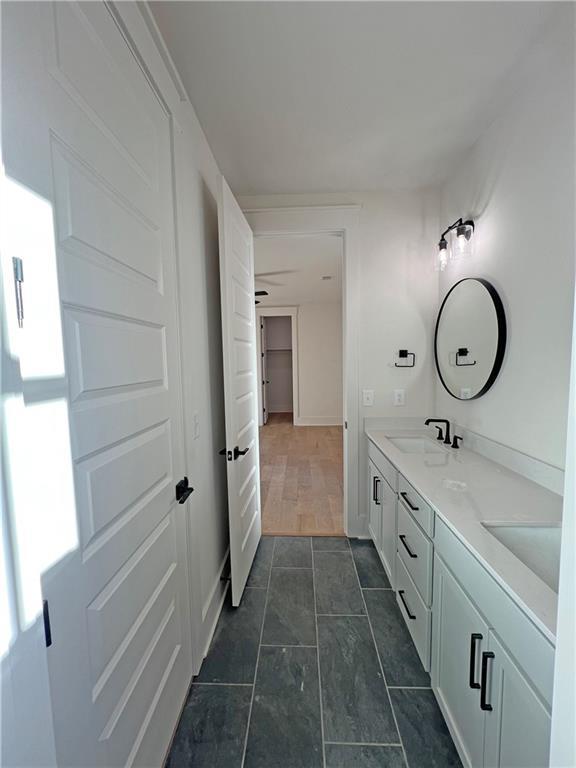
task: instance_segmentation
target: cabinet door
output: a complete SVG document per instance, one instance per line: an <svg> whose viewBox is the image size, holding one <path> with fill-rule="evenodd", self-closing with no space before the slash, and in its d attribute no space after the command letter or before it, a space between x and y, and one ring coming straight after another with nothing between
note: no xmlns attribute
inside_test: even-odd
<svg viewBox="0 0 576 768"><path fill-rule="evenodd" d="M439 558L434 556L434 569L433 633L431 679L433 688L439 700L464 763L475 768L483 765L484 713L480 707L480 661L482 652L488 650L489 628L471 601Z"/></svg>
<svg viewBox="0 0 576 768"><path fill-rule="evenodd" d="M484 694L485 703L489 708L485 713L485 742L484 765L488 768L540 768L549 764L550 716L546 708L510 656L504 649L495 634L491 631L489 641L489 650L494 656L488 656L484 662L486 666L486 684Z"/></svg>
<svg viewBox="0 0 576 768"><path fill-rule="evenodd" d="M380 551L381 545L381 504L380 499L381 489L383 482L382 478L372 461L369 461L368 474L369 514L369 531L376 548Z"/></svg>
<svg viewBox="0 0 576 768"><path fill-rule="evenodd" d="M397 522L396 518L397 510L397 495L384 479L380 486L381 532L381 553L385 568L392 587L395 588L396 544L396 530Z"/></svg>

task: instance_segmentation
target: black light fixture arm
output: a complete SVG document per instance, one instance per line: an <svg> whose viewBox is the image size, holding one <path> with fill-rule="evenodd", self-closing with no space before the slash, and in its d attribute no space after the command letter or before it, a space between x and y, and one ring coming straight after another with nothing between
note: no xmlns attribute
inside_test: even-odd
<svg viewBox="0 0 576 768"><path fill-rule="evenodd" d="M440 236L440 240L439 245L444 245L446 242L446 235L454 229L458 229L458 227L472 227L472 231L474 231L474 223L471 218L464 221L462 217L461 217L455 221L455 222L445 229Z"/></svg>
<svg viewBox="0 0 576 768"><path fill-rule="evenodd" d="M471 219L464 221L462 217L458 219L443 231L440 237L440 241L444 240L446 235L453 230L461 226L470 226L474 231L474 223Z"/></svg>

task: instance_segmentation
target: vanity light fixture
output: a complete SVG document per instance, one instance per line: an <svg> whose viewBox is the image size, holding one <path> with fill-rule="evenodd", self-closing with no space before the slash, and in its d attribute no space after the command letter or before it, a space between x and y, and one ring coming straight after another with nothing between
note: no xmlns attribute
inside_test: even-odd
<svg viewBox="0 0 576 768"><path fill-rule="evenodd" d="M449 261L472 255L472 250L474 227L474 223L471 219L465 221L461 217L445 229L440 238L438 245L438 253L436 261L436 271L444 271ZM455 242L449 251L447 239L451 235L455 235Z"/></svg>

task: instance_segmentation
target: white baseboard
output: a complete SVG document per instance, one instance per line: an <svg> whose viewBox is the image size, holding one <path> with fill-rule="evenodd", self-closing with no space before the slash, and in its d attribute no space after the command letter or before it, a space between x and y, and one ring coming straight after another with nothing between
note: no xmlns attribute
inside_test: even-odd
<svg viewBox="0 0 576 768"><path fill-rule="evenodd" d="M342 417L321 417L317 418L299 417L294 417L294 426L342 426L343 422Z"/></svg>
<svg viewBox="0 0 576 768"><path fill-rule="evenodd" d="M206 656L224 603L230 582L221 579L229 557L229 548L228 548L221 562L208 596L202 608L202 625L200 641L200 646L203 650L202 659Z"/></svg>

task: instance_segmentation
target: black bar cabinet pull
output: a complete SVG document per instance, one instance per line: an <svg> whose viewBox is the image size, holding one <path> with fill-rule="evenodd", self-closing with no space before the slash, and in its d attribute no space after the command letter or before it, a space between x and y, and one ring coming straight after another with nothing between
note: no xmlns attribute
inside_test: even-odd
<svg viewBox="0 0 576 768"><path fill-rule="evenodd" d="M377 501L376 488L377 476L373 476L372 481L373 479L373 497L372 499L375 503Z"/></svg>
<svg viewBox="0 0 576 768"><path fill-rule="evenodd" d="M487 701L488 666L488 661L495 658L495 654L489 651L482 653L481 682L480 707L483 711L492 711L493 707Z"/></svg>
<svg viewBox="0 0 576 768"><path fill-rule="evenodd" d="M406 492L401 492L400 495L404 500L408 506L412 511L418 511L419 507L413 505L409 499Z"/></svg>
<svg viewBox="0 0 576 768"><path fill-rule="evenodd" d="M412 552L406 542L406 536L403 534L399 534L399 538L401 541L409 556L414 559L418 557L417 553Z"/></svg>
<svg viewBox="0 0 576 768"><path fill-rule="evenodd" d="M240 450L238 446L235 446L234 451L234 460L238 460L239 456L243 456L247 454L249 450L249 447L246 448L242 450Z"/></svg>
<svg viewBox="0 0 576 768"><path fill-rule="evenodd" d="M478 633L471 633L470 650L469 680L469 687L473 689L479 689L481 688L480 684L475 681L476 661L476 647L477 641L481 641L483 638L482 634Z"/></svg>
<svg viewBox="0 0 576 768"><path fill-rule="evenodd" d="M379 488L381 481L379 477L375 477L375 496L374 500L376 505L381 505L381 503L379 499Z"/></svg>
<svg viewBox="0 0 576 768"><path fill-rule="evenodd" d="M405 609L409 619L414 620L416 619L416 616L410 612L410 610L404 597L404 590L398 590L398 593Z"/></svg>

